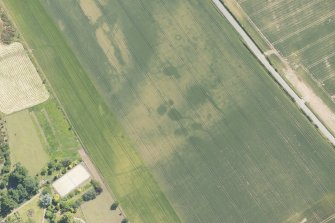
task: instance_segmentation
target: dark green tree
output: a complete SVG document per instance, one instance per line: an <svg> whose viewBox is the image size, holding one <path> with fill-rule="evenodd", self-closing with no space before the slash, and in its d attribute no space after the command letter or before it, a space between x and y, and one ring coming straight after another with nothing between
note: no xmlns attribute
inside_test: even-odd
<svg viewBox="0 0 335 223"><path fill-rule="evenodd" d="M14 169L10 174L8 180L8 187L11 188L15 188L20 184L22 184L28 173L28 171L19 163L17 164L16 164Z"/></svg>
<svg viewBox="0 0 335 223"><path fill-rule="evenodd" d="M129 220L126 218L125 218L120 222L123 223L129 223Z"/></svg>
<svg viewBox="0 0 335 223"><path fill-rule="evenodd" d="M66 168L69 167L70 163L71 165L71 160L66 158L65 159L61 161L62 166Z"/></svg>
<svg viewBox="0 0 335 223"><path fill-rule="evenodd" d="M63 214L61 218L58 222L59 223L72 223L74 222L74 218L72 213L68 212L67 212Z"/></svg>
<svg viewBox="0 0 335 223"><path fill-rule="evenodd" d="M111 205L111 210L116 210L119 205L119 203L120 202L116 201Z"/></svg>
<svg viewBox="0 0 335 223"><path fill-rule="evenodd" d="M2 217L3 215L3 217L10 213L17 205L17 203L11 198L7 195L5 195L1 197L0 202L0 213Z"/></svg>
<svg viewBox="0 0 335 223"><path fill-rule="evenodd" d="M43 208L47 208L52 202L52 196L48 193L44 194L43 193L40 197L40 206Z"/></svg>
<svg viewBox="0 0 335 223"><path fill-rule="evenodd" d="M91 189L93 190L90 190L84 194L83 193L82 199L85 201L87 201L95 199L97 194L96 194L95 190Z"/></svg>
<svg viewBox="0 0 335 223"><path fill-rule="evenodd" d="M27 192L29 196L32 196L36 194L38 190L38 183L36 179L30 176L26 176L26 178L24 178L23 185Z"/></svg>
<svg viewBox="0 0 335 223"><path fill-rule="evenodd" d="M20 202L24 202L22 201L29 199L29 195L25 187L21 184L19 184L16 189L17 193L18 192L20 199L19 203Z"/></svg>
<svg viewBox="0 0 335 223"><path fill-rule="evenodd" d="M47 210L45 214L45 218L49 219L53 219L55 214L54 213L53 211Z"/></svg>
<svg viewBox="0 0 335 223"><path fill-rule="evenodd" d="M95 180L91 180L91 183L93 187L97 194L100 194L103 190L99 182Z"/></svg>
<svg viewBox="0 0 335 223"><path fill-rule="evenodd" d="M20 203L21 201L20 196L18 190L14 189L10 189L9 191L8 189L8 197L12 199L17 203Z"/></svg>

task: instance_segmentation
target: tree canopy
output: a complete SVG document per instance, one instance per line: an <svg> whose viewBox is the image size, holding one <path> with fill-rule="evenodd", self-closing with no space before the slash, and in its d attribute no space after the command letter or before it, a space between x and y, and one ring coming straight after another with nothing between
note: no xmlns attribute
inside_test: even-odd
<svg viewBox="0 0 335 223"><path fill-rule="evenodd" d="M9 173L8 177L4 177L2 181L4 188L0 195L0 215L5 216L11 212L19 204L29 199L37 193L38 189L38 183L36 179L28 175L28 170L20 164L16 164L13 170Z"/></svg>

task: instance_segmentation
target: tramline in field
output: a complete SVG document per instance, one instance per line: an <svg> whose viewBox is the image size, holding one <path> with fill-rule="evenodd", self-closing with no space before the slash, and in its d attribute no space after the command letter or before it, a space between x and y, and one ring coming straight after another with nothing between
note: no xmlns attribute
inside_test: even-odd
<svg viewBox="0 0 335 223"><path fill-rule="evenodd" d="M287 60L295 69L301 68L309 73L310 76L315 80L317 85L321 87L332 97L335 95L335 3L333 0L311 0L305 1L299 0L295 1L291 0L271 1L266 2L261 0L227 0L234 4L238 4L246 13L268 40Z"/></svg>

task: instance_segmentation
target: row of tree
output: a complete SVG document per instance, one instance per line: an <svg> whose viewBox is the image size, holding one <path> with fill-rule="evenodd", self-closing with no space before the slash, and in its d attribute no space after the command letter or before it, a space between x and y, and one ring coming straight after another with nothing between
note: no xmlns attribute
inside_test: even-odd
<svg viewBox="0 0 335 223"><path fill-rule="evenodd" d="M4 144L0 146L0 163L2 167L0 172L2 176L3 175L9 173L11 168L10 152L8 144ZM0 189L4 189L3 188L1 185L1 180L0 182Z"/></svg>
<svg viewBox="0 0 335 223"><path fill-rule="evenodd" d="M16 30L9 19L8 18L4 11L2 11L4 10L0 11L0 18L2 22L2 31L0 34L0 38L2 43L7 44L8 44L12 43L18 34L17 34Z"/></svg>

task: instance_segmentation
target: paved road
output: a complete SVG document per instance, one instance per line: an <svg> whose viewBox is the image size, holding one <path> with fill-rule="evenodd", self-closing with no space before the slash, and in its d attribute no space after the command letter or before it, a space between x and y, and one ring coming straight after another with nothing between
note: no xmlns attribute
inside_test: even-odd
<svg viewBox="0 0 335 223"><path fill-rule="evenodd" d="M253 53L275 79L282 87L295 101L298 106L311 120L313 124L317 126L320 132L335 146L335 138L330 132L323 124L306 105L303 99L300 98L272 66L254 42L242 28L240 25L226 8L219 0L212 0L213 2L225 17L240 35L246 44Z"/></svg>

